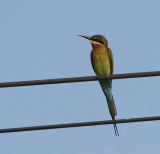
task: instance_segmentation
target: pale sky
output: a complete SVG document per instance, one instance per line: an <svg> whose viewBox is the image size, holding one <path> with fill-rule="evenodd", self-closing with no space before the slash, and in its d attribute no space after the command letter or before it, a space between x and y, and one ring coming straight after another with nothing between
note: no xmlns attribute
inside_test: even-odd
<svg viewBox="0 0 160 154"><path fill-rule="evenodd" d="M91 66L90 57L91 46L88 40L78 37L79 34L93 36L91 35L100 34L106 37L113 52L115 64L114 73L124 73L154 71L159 71L160 65L160 1L138 0L131 1L125 0L117 0L113 1L105 0L80 0L82 1L64 0L6 0L0 2L0 51L1 55L0 66L0 82L4 82L45 79L86 76L93 76L94 74ZM98 121L105 120L111 120L105 98L98 82L93 82L73 83L50 85L9 88L0 88L0 129L7 128L69 123L76 122ZM104 154L108 153L117 154L128 154L143 153L147 154L159 152L160 122L145 122L139 123L117 124L120 137L115 137L113 126L109 125L85 127L14 133L0 134L0 153L5 154L46 154L50 153L59 154ZM118 114L116 118L120 119L140 117L156 116L160 116L160 99L159 95L160 89L159 83L160 77L151 77L149 78L144 78L113 80L113 92Z"/></svg>

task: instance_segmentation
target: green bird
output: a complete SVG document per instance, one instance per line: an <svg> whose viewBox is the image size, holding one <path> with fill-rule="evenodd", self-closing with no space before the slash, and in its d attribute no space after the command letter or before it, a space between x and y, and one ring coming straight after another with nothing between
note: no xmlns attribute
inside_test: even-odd
<svg viewBox="0 0 160 154"><path fill-rule="evenodd" d="M91 37L83 35L78 35L85 38L89 40L90 40L92 47L93 48L91 52L91 61L93 69L96 75L111 75L113 74L114 64L113 56L112 52L110 48L108 48L108 42L104 36L100 35L94 35ZM99 82L106 97L109 110L110 114L112 118L112 120L115 120L115 115L116 117L117 113L113 97L112 92L112 81L111 79L109 80L100 80ZM119 136L118 130L116 124L114 124L115 135L118 136Z"/></svg>

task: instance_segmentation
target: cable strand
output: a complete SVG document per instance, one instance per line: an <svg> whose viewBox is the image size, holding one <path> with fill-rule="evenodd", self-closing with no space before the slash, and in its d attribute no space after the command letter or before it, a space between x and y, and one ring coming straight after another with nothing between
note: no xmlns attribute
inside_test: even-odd
<svg viewBox="0 0 160 154"><path fill-rule="evenodd" d="M0 133L4 133L17 132L29 131L42 130L53 129L66 128L77 127L92 126L101 125L114 124L127 123L138 122L151 121L160 120L160 116L156 116L154 117L143 117L139 118L123 119L114 120L102 121L85 122L77 123L60 124L52 125L35 126L29 127L12 128L2 129L0 129Z"/></svg>

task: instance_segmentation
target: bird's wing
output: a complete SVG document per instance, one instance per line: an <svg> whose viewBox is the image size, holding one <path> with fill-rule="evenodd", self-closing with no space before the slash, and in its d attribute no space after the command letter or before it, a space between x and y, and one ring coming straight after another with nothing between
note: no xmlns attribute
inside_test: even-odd
<svg viewBox="0 0 160 154"><path fill-rule="evenodd" d="M110 48L108 48L108 55L110 63L110 70L111 70L110 74L112 75L114 70L114 61L112 52Z"/></svg>

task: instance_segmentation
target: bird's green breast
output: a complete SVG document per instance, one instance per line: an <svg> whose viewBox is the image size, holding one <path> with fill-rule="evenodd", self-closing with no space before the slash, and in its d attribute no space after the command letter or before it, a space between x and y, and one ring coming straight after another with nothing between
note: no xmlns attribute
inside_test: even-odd
<svg viewBox="0 0 160 154"><path fill-rule="evenodd" d="M92 65L94 70L97 75L109 75L110 73L110 64L107 50L106 49L104 46L100 46L102 47L94 48L93 49L91 53L91 57Z"/></svg>

